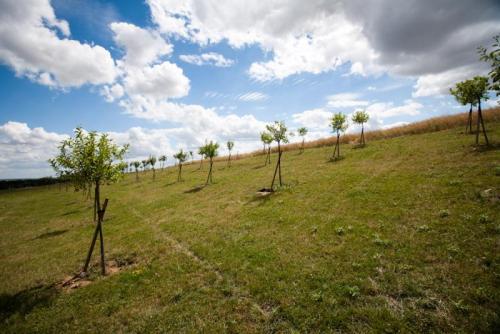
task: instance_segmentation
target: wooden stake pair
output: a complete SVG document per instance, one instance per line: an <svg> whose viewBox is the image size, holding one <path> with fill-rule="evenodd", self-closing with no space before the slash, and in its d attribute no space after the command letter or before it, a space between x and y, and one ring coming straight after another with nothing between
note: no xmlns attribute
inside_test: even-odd
<svg viewBox="0 0 500 334"><path fill-rule="evenodd" d="M105 268L104 245L102 228L102 224L107 206L108 202L107 197L105 200L102 209L100 208L99 197L97 194L96 200L97 210L97 222L96 226L89 251L86 260L83 270L83 274L87 272L90 261L98 234L99 234L100 238L101 267L101 271L102 275L106 274Z"/></svg>

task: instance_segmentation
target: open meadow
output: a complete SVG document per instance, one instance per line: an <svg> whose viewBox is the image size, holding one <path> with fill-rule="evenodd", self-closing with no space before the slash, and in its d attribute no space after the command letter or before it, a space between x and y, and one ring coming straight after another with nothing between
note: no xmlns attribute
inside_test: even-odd
<svg viewBox="0 0 500 334"><path fill-rule="evenodd" d="M494 145L489 149L474 148L472 135L464 135L462 126L440 131L382 139L368 138L366 148L354 150L351 144L341 144L343 159L331 163L332 146L285 151L282 160L284 186L269 196L256 196L256 190L270 185L277 153L271 155L272 164L264 167L264 155L249 156L232 162L231 168L221 159L214 164L213 184L203 187L207 174L207 162L200 171L198 162L184 166L181 181L177 183L177 167L158 170L153 181L152 172L129 173L119 183L102 187L101 197L110 198L103 226L107 261L114 270L103 277L99 274L99 254L94 253L90 278L69 288L60 284L81 268L93 233L92 201L70 187L55 185L0 192L0 333L38 332L206 332L265 333L332 332L498 332L500 327L500 155L498 148L500 125L498 120L487 123L488 133Z"/></svg>

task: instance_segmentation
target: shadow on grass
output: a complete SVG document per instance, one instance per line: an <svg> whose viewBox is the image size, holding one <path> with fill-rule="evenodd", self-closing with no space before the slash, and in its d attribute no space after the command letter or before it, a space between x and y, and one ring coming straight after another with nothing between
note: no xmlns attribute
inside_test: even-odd
<svg viewBox="0 0 500 334"><path fill-rule="evenodd" d="M254 170L259 169L266 167L268 165L258 165L260 166L256 166L252 167L252 169L256 169Z"/></svg>
<svg viewBox="0 0 500 334"><path fill-rule="evenodd" d="M474 152L483 153L481 152L495 151L500 150L500 143L493 143L489 145L483 144L476 145L474 144L472 145L472 149Z"/></svg>
<svg viewBox="0 0 500 334"><path fill-rule="evenodd" d="M64 229L66 230L58 230L44 233L34 238L33 240L40 239L44 239L57 236L65 233L68 232L68 229Z"/></svg>
<svg viewBox="0 0 500 334"><path fill-rule="evenodd" d="M61 215L61 216L65 216L79 213L81 211L79 210L73 210L66 212Z"/></svg>
<svg viewBox="0 0 500 334"><path fill-rule="evenodd" d="M183 192L186 193L196 193L204 189L205 187L205 185L199 185L201 186L196 186L192 188L185 191Z"/></svg>
<svg viewBox="0 0 500 334"><path fill-rule="evenodd" d="M54 285L44 286L46 285L40 285L19 292L13 295L5 294L0 294L0 320L3 322L12 315L18 313L22 315L26 315L32 311L35 307L46 306L50 305L53 300L57 295L58 292Z"/></svg>

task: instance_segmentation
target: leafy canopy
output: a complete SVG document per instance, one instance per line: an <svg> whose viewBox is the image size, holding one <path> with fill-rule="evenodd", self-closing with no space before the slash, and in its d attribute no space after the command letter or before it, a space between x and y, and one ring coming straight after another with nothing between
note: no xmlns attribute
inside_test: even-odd
<svg viewBox="0 0 500 334"><path fill-rule="evenodd" d="M474 80L466 80L456 84L455 87L450 89L450 93L454 96L458 103L463 105L472 104L473 106L477 104L477 99L474 95Z"/></svg>
<svg viewBox="0 0 500 334"><path fill-rule="evenodd" d="M123 160L125 154L128 149L128 145L121 147L114 144L107 134L97 134L97 132L87 132L80 127L74 130L74 137L62 141L59 147L60 153L54 158L49 160L49 162L56 172L58 176L69 179L74 185L76 190L88 190L94 184L98 184L115 182L122 177L122 171L126 164Z"/></svg>
<svg viewBox="0 0 500 334"><path fill-rule="evenodd" d="M287 134L287 130L288 130L283 121L274 121L274 123L269 125L266 125L266 128L269 133L273 139L273 141L276 141L279 145L282 141L284 143L288 143L289 141Z"/></svg>
<svg viewBox="0 0 500 334"><path fill-rule="evenodd" d="M488 89L496 91L496 95L499 96L500 94L500 35L498 35L493 37L494 42L492 45L492 50L490 51L483 47L479 47L478 50L480 55L480 59L484 61L489 63L491 67L489 74L491 82Z"/></svg>
<svg viewBox="0 0 500 334"><path fill-rule="evenodd" d="M481 100L487 100L489 99L488 92L488 78L480 76L475 76L471 81L471 87L470 89L472 90L471 94L475 97L478 102Z"/></svg>
<svg viewBox="0 0 500 334"><path fill-rule="evenodd" d="M346 119L346 115L343 115L345 114L338 112L340 113L335 113L332 117L330 126L332 127L332 130L338 134L347 130L348 124Z"/></svg>
<svg viewBox="0 0 500 334"><path fill-rule="evenodd" d="M148 159L149 164L154 168L157 161L157 158L154 156L150 156Z"/></svg>
<svg viewBox="0 0 500 334"><path fill-rule="evenodd" d="M298 133L300 136L304 136L307 135L308 131L309 130L305 127L302 127L298 129Z"/></svg>
<svg viewBox="0 0 500 334"><path fill-rule="evenodd" d="M161 155L163 156L160 156L158 160L162 162L165 162L167 159L166 155Z"/></svg>
<svg viewBox="0 0 500 334"><path fill-rule="evenodd" d="M234 146L234 142L232 141L228 141L227 143L227 147L230 152L232 150Z"/></svg>
<svg viewBox="0 0 500 334"><path fill-rule="evenodd" d="M352 117L352 120L354 123L361 124L365 123L369 120L369 116L367 112L363 110L359 110L355 112Z"/></svg>
<svg viewBox="0 0 500 334"><path fill-rule="evenodd" d="M185 152L181 149L178 153L174 154L173 157L178 160L179 164L180 164L184 163L187 159L187 152Z"/></svg>
<svg viewBox="0 0 500 334"><path fill-rule="evenodd" d="M261 140L263 143L268 145L272 143L273 139L272 135L268 132L263 131L260 135L261 135Z"/></svg>
<svg viewBox="0 0 500 334"><path fill-rule="evenodd" d="M206 156L211 159L217 156L218 155L218 151L219 145L217 142L213 142L211 141L205 145L204 150Z"/></svg>

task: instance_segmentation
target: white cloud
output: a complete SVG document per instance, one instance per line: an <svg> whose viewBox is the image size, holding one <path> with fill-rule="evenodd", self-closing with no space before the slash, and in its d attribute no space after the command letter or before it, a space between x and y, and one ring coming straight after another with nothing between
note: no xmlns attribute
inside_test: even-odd
<svg viewBox="0 0 500 334"><path fill-rule="evenodd" d="M101 95L104 96L106 101L108 102L112 102L120 98L124 95L124 91L123 87L119 84L115 84L112 86L105 85L100 91Z"/></svg>
<svg viewBox="0 0 500 334"><path fill-rule="evenodd" d="M124 49L126 53L123 59L125 66L134 66L139 67L154 63L159 57L171 54L173 50L173 46L165 41L158 32L144 29L128 23L122 22L114 22L109 25L114 34L114 39L117 44Z"/></svg>
<svg viewBox="0 0 500 334"><path fill-rule="evenodd" d="M267 100L269 97L269 96L263 93L259 92L249 92L238 96L237 99L242 100L240 101L250 102Z"/></svg>
<svg viewBox="0 0 500 334"><path fill-rule="evenodd" d="M338 94L331 95L327 97L328 103L327 101L327 106L333 108L345 108L363 106L367 106L369 103L369 101L363 100L360 99L360 95L356 93L342 93Z"/></svg>
<svg viewBox="0 0 500 334"><path fill-rule="evenodd" d="M64 88L71 87L78 87L85 84L92 84L96 85L112 82L118 73L113 59L108 51L101 46L82 43L75 40L69 39L70 33L69 25L66 21L57 19L48 0L37 1L33 0L20 1L12 0L4 0L1 5L0 12L0 61L12 67L17 75L27 77L34 81L47 86Z"/></svg>
<svg viewBox="0 0 500 334"><path fill-rule="evenodd" d="M442 75L468 67L477 74L484 66L478 61L476 47L490 42L491 37L498 32L500 8L493 1L483 0L476 2L461 0L444 0L440 1L426 0L411 0L394 7L394 1L384 0L368 3L359 0L335 1L312 0L307 2L300 0L283 1L247 2L228 0L194 0L183 2L172 0L148 0L152 13L152 19L163 33L204 45L226 41L235 48L256 44L270 56L269 60L254 62L248 70L250 76L259 81L279 80L298 73L307 72L316 74L336 69L340 65L350 62L350 74L366 75L386 73L421 79L414 96L441 93L438 89L428 87L431 80L426 80L428 75Z"/></svg>
<svg viewBox="0 0 500 334"><path fill-rule="evenodd" d="M419 103L412 100L406 100L404 104L399 106L394 106L394 103L390 102L382 102L374 103L370 105L366 108L366 112L373 118L382 119L389 118L397 116L415 116L420 114L423 105Z"/></svg>
<svg viewBox="0 0 500 334"><path fill-rule="evenodd" d="M330 124L330 120L333 114L332 113L321 108L316 109L308 110L303 112L294 114L292 116L293 121L300 126L304 126L309 129L327 129Z"/></svg>
<svg viewBox="0 0 500 334"><path fill-rule="evenodd" d="M180 55L179 58L183 61L192 64L200 66L205 65L210 65L218 67L229 67L233 65L234 61L226 58L222 55L214 52L204 53L200 55Z"/></svg>
<svg viewBox="0 0 500 334"><path fill-rule="evenodd" d="M4 178L29 177L38 177L52 174L47 160L57 154L57 148L60 142L68 137L64 135L46 131L42 128L29 128L27 124L18 122L10 121L0 126L0 175Z"/></svg>
<svg viewBox="0 0 500 334"><path fill-rule="evenodd" d="M179 98L187 95L190 88L190 84L189 80L183 73L182 69L175 64L166 61L160 64L154 65L151 67L147 67L129 70L123 81L126 93L130 96L139 96L144 98L157 99Z"/></svg>

